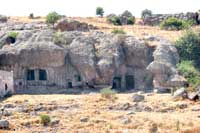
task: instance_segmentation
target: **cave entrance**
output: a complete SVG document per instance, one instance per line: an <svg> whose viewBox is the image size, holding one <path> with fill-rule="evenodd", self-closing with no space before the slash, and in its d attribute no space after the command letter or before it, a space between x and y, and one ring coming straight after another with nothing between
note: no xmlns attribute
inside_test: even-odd
<svg viewBox="0 0 200 133"><path fill-rule="evenodd" d="M113 80L112 88L115 89L121 89L121 77L114 77Z"/></svg>
<svg viewBox="0 0 200 133"><path fill-rule="evenodd" d="M33 70L27 70L27 80L35 80L35 71Z"/></svg>
<svg viewBox="0 0 200 133"><path fill-rule="evenodd" d="M73 88L72 83L73 82L69 81L67 86L69 89Z"/></svg>
<svg viewBox="0 0 200 133"><path fill-rule="evenodd" d="M127 90L134 89L135 84L134 80L134 76L132 75L127 75L125 76L126 88Z"/></svg>
<svg viewBox="0 0 200 133"><path fill-rule="evenodd" d="M47 75L46 70L40 69L39 72L39 80L44 80L42 81L47 80Z"/></svg>

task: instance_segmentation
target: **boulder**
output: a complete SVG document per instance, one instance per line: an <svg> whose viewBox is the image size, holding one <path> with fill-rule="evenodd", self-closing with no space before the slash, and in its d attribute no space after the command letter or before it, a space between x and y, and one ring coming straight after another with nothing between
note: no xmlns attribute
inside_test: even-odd
<svg viewBox="0 0 200 133"><path fill-rule="evenodd" d="M0 120L0 129L9 129L9 121L5 120Z"/></svg>
<svg viewBox="0 0 200 133"><path fill-rule="evenodd" d="M6 16L0 15L0 22L3 23L7 22L8 18Z"/></svg>
<svg viewBox="0 0 200 133"><path fill-rule="evenodd" d="M195 101L200 99L199 94L200 96L200 91L198 89L198 91L190 93L188 93L188 99L193 100Z"/></svg>
<svg viewBox="0 0 200 133"><path fill-rule="evenodd" d="M82 122L88 122L89 120L89 118L87 117L81 117L80 120Z"/></svg>
<svg viewBox="0 0 200 133"><path fill-rule="evenodd" d="M154 89L154 92L159 94L170 93L171 93L171 89L167 88L158 88Z"/></svg>
<svg viewBox="0 0 200 133"><path fill-rule="evenodd" d="M173 98L180 98L178 97L184 98L187 94L186 89L184 88L179 88L181 89L176 90L173 95Z"/></svg>
<svg viewBox="0 0 200 133"><path fill-rule="evenodd" d="M52 119L54 120L51 120L50 125L53 126L59 124L60 120L56 119Z"/></svg>
<svg viewBox="0 0 200 133"><path fill-rule="evenodd" d="M122 119L121 117L121 123L123 124L127 124L131 123L131 119L127 117L123 117Z"/></svg>
<svg viewBox="0 0 200 133"><path fill-rule="evenodd" d="M200 106L194 106L193 108L192 106L192 111L200 111Z"/></svg>
<svg viewBox="0 0 200 133"><path fill-rule="evenodd" d="M69 19L63 18L65 19L61 19L55 26L56 31L57 30L66 31L87 31L95 29L97 29L97 27L90 25L89 25L86 23L80 22L75 20Z"/></svg>
<svg viewBox="0 0 200 133"><path fill-rule="evenodd" d="M144 101L145 97L144 95L134 94L132 97L132 101L135 102L139 102Z"/></svg>

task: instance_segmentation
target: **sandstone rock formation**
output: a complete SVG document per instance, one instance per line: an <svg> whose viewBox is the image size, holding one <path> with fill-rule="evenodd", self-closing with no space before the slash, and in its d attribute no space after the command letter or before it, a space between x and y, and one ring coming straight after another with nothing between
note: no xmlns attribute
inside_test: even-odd
<svg viewBox="0 0 200 133"><path fill-rule="evenodd" d="M179 59L175 47L163 39L154 39L160 43L155 49L147 45L144 40L139 40L132 36L126 35L121 35L109 34L95 31L91 32L70 31L66 32L58 32L46 29L48 30L31 30L17 31L19 33L14 44L6 45L4 44L8 33L3 31L0 34L0 42L4 45L0 52L0 69L4 71L13 71L13 77L9 77L13 80L14 88L13 86L15 92L20 93L27 89L38 88L63 88L84 87L87 85L97 86L98 85L111 85L113 89L126 90L134 89L137 90L145 90L152 89L154 80L159 83L159 87L172 87L175 85L182 85L186 81L179 80L179 76L175 66ZM172 81L175 77L177 82ZM154 86L157 87L155 82Z"/></svg>
<svg viewBox="0 0 200 133"><path fill-rule="evenodd" d="M154 60L155 61L151 62L147 68L147 69L153 73L154 77L154 87L157 88L165 88L170 86L173 87L183 86L187 83L185 79L181 76L179 75L177 70L176 69L176 65L179 61L179 56L176 49L170 42L163 39L161 39L160 41L159 39L159 44L153 54Z"/></svg>

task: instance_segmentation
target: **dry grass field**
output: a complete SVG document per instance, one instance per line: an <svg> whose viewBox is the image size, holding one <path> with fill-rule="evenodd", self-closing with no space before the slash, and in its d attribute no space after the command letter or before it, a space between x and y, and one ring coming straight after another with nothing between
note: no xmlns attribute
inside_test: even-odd
<svg viewBox="0 0 200 133"><path fill-rule="evenodd" d="M175 102L169 94L155 94L151 93L145 94L145 101L138 103L133 102L131 98L133 94L117 94L115 100L111 101L111 100L102 98L100 94L76 95L66 95L62 94L56 95L16 95L3 101L1 105L7 106L6 110L13 113L7 116L3 116L3 118L9 120L11 127L10 131L0 131L3 132L37 132L45 133L43 132L62 133L151 133L155 132L166 133L200 133L200 111L192 111L192 108L196 107L200 107L200 103L183 100ZM55 119L60 121L59 123L54 125L44 126L40 123L40 114L48 114L52 120ZM142 111L138 109L142 107Z"/></svg>
<svg viewBox="0 0 200 133"><path fill-rule="evenodd" d="M89 24L91 24L98 27L100 31L106 32L110 33L114 28L121 29L122 29L128 33L126 34L128 34L141 38L145 35L151 35L160 36L172 41L172 42L177 40L185 31L184 30L180 31L170 31L162 30L158 27L160 26L148 26L140 25L139 23L140 19L136 19L136 23L135 25L127 26L115 26L106 22L106 18L90 17L70 17L73 19L77 20L81 22L85 22ZM45 17L43 17L36 19L30 19L27 17L10 17L10 20L18 22L23 22L27 23L32 22L43 22L45 21ZM192 27L193 30L197 30L200 31L200 26L196 26Z"/></svg>

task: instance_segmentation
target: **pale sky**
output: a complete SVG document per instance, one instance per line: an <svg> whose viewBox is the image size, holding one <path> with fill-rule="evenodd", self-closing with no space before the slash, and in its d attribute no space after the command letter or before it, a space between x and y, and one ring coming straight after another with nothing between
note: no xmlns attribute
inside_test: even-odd
<svg viewBox="0 0 200 133"><path fill-rule="evenodd" d="M27 16L31 13L34 13L35 16L44 16L48 14L48 12L55 11L61 14L68 16L95 16L95 11L96 7L100 6L104 8L105 14L106 15L112 13L121 14L124 10L128 10L132 12L135 16L139 17L143 9L149 9L153 11L153 13L175 13L191 11L196 11L200 9L200 0L1 0L0 14L12 16Z"/></svg>

